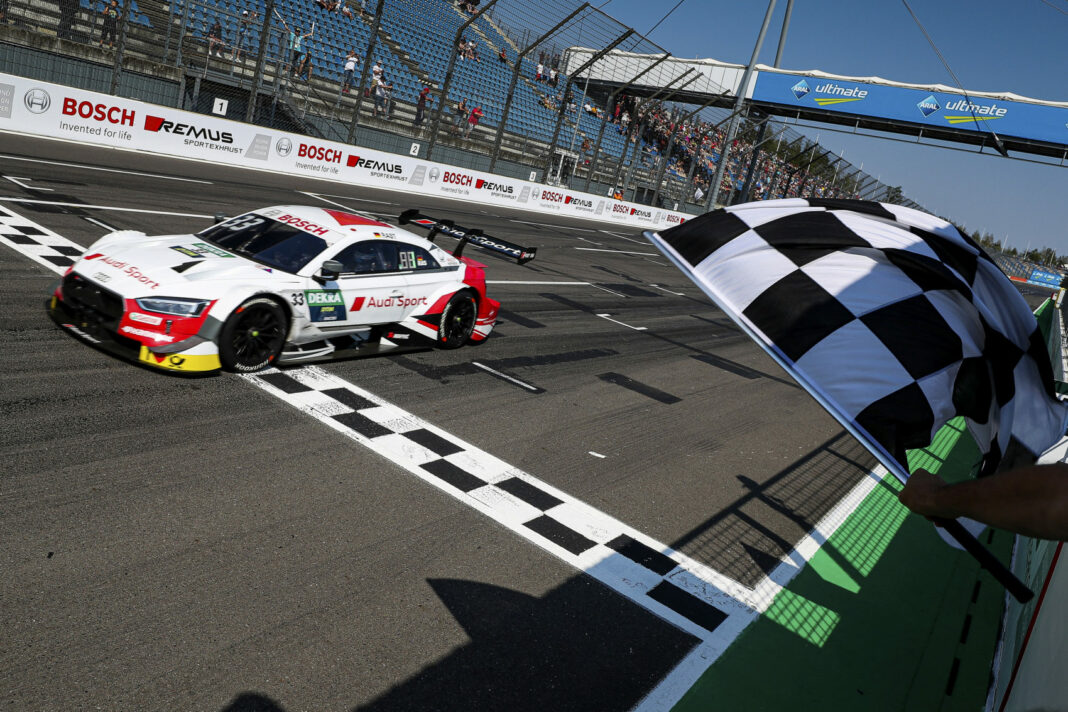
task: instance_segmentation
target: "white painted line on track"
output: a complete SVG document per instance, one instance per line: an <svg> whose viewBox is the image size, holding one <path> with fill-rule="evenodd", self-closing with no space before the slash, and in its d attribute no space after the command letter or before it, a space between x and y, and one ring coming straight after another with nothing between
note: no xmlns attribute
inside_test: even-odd
<svg viewBox="0 0 1068 712"><path fill-rule="evenodd" d="M27 190L54 192L54 189L50 188L31 186L24 183L21 181L31 181L31 178L27 178L8 176L5 175L4 178Z"/></svg>
<svg viewBox="0 0 1068 712"><path fill-rule="evenodd" d="M580 236L576 236L576 239L580 240L596 245L603 245L604 243L594 241Z"/></svg>
<svg viewBox="0 0 1068 712"><path fill-rule="evenodd" d="M85 220L98 226L101 227L110 232L113 232L117 230L117 228L111 226L101 221L95 219L91 217L84 216Z"/></svg>
<svg viewBox="0 0 1068 712"><path fill-rule="evenodd" d="M530 391L541 392L541 389L526 382L493 369L481 363L472 360L472 365L473 365L498 377L504 379Z"/></svg>
<svg viewBox="0 0 1068 712"><path fill-rule="evenodd" d="M39 159L0 154L0 159L30 162L104 172L108 172L141 177L148 177L161 179L212 185L212 181L132 171L79 164Z"/></svg>
<svg viewBox="0 0 1068 712"><path fill-rule="evenodd" d="M655 257L660 253L651 253L643 252L627 251L612 249L603 249L579 247L575 247L574 249L584 251L588 251L607 252L619 254L648 256Z"/></svg>
<svg viewBox="0 0 1068 712"><path fill-rule="evenodd" d="M486 280L486 284L501 285L542 285L565 286L596 286L589 282L553 281L527 281L505 280Z"/></svg>
<svg viewBox="0 0 1068 712"><path fill-rule="evenodd" d="M599 231L616 237L622 239L639 244L648 244L648 241L633 238L623 235L605 230L601 230Z"/></svg>
<svg viewBox="0 0 1068 712"><path fill-rule="evenodd" d="M297 191L300 193L312 197L317 198L341 207L346 207L333 201L327 200L327 198L338 198L349 201L361 202L374 204L387 205L399 205L399 203L377 200L354 198L355 197L337 195L325 193L320 193L305 191Z"/></svg>
<svg viewBox="0 0 1068 712"><path fill-rule="evenodd" d="M616 296L623 298L627 298L627 296L623 294L607 288L598 284L590 283L590 286L600 289L600 290L608 292Z"/></svg>
<svg viewBox="0 0 1068 712"><path fill-rule="evenodd" d="M678 296L685 296L685 293L676 292L665 288L655 284L649 284L648 286L665 292L671 294Z"/></svg>
<svg viewBox="0 0 1068 712"><path fill-rule="evenodd" d="M63 207L71 207L92 210L127 212L197 218L214 219L213 215L155 210L128 208L113 206L94 205L79 203L41 200L28 199L13 197L0 197L0 202L9 202L48 205Z"/></svg>
<svg viewBox="0 0 1068 712"><path fill-rule="evenodd" d="M538 226L553 228L558 230L562 230L582 232L598 232L594 229L580 228L575 227L550 224L516 219L509 219L510 222Z"/></svg>
<svg viewBox="0 0 1068 712"><path fill-rule="evenodd" d="M612 322L626 327L638 331L642 331L647 330L647 327L641 326L641 327L629 325L619 321L610 318L610 314L596 314L596 316L600 317Z"/></svg>
<svg viewBox="0 0 1068 712"><path fill-rule="evenodd" d="M605 455L598 453L594 451L588 451L588 455L589 454L600 459L605 459L606 457Z"/></svg>

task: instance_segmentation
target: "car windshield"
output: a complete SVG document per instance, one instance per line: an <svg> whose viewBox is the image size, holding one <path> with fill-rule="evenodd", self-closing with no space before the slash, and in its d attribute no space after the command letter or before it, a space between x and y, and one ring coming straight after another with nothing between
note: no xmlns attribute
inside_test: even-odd
<svg viewBox="0 0 1068 712"><path fill-rule="evenodd" d="M202 231L199 235L213 244L254 261L291 273L296 273L327 248L327 243L321 238L294 227L257 214L247 214L227 220Z"/></svg>

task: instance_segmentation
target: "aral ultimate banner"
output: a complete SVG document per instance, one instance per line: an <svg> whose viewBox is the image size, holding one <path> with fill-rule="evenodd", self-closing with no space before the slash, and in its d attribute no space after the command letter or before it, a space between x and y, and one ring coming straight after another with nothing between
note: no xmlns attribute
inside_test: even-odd
<svg viewBox="0 0 1068 712"><path fill-rule="evenodd" d="M793 74L759 71L753 92L753 101L852 114L983 133L993 131L999 135L1059 144L1068 144L1068 106L1054 106L974 96L970 100L961 94L884 85L830 77L815 77Z"/></svg>

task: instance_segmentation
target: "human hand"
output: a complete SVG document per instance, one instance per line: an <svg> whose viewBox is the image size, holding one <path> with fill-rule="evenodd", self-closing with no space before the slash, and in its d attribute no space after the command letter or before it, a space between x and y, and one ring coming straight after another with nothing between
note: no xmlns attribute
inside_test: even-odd
<svg viewBox="0 0 1068 712"><path fill-rule="evenodd" d="M948 485L940 477L920 468L910 476L898 496L900 502L912 511L927 517L935 516L938 512L935 502L936 493Z"/></svg>

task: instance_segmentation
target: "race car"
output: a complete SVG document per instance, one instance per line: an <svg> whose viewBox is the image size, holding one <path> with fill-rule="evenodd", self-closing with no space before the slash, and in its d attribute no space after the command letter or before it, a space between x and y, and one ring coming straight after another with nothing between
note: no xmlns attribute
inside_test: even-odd
<svg viewBox="0 0 1068 712"><path fill-rule="evenodd" d="M430 230L425 238L365 215L317 207L277 205L225 219L196 234L149 236L137 231L116 231L95 242L65 273L49 300L51 318L73 335L100 348L167 371L207 373L218 371L253 372L278 364L297 363L404 348L453 348L487 339L501 304L486 295L485 266L461 254L468 243L524 263L534 258L536 251L409 210L398 221ZM450 255L433 241L441 233L461 240Z"/></svg>

